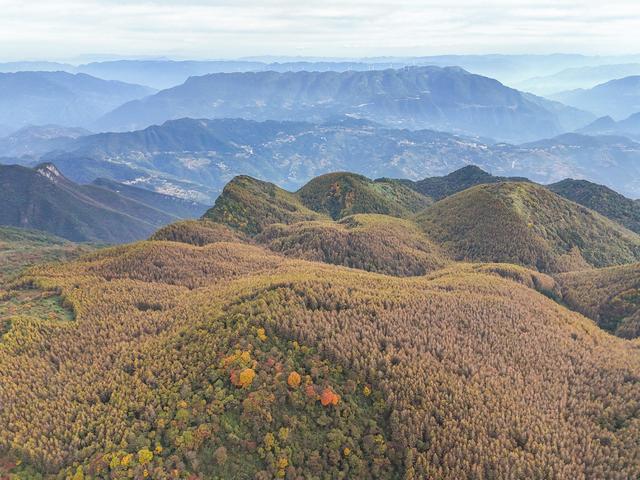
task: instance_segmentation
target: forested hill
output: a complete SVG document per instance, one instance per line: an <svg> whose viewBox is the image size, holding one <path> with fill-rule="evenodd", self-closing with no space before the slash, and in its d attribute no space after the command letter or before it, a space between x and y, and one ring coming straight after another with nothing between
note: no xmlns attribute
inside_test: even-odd
<svg viewBox="0 0 640 480"><path fill-rule="evenodd" d="M202 219L176 222L157 231L150 240L100 250L65 263L34 266L0 288L0 477L94 479L299 478L442 478L636 478L640 476L640 357L638 353L640 236L592 210L529 181L498 181L475 185L436 201L395 180L375 180L345 172L318 177L294 193L246 176L234 178ZM473 170L473 178L488 178Z"/></svg>

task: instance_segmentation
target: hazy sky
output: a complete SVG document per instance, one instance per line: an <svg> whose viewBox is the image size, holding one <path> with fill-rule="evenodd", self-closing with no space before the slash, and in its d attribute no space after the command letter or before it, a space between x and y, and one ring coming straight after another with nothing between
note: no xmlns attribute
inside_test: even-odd
<svg viewBox="0 0 640 480"><path fill-rule="evenodd" d="M557 0L553 1L485 0L436 0L395 2L388 0L326 0L322 1L290 0L179 0L0 0L0 59L69 59L86 54L118 54L124 56L167 56L187 58L225 58L258 55L342 56L415 55L450 53L537 53L564 52L594 54L619 54L640 53L640 0Z"/></svg>

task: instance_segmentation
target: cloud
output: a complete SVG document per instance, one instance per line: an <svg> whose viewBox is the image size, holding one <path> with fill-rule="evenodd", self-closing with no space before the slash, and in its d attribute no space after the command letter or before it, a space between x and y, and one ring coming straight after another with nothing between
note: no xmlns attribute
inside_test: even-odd
<svg viewBox="0 0 640 480"><path fill-rule="evenodd" d="M584 1L564 0L535 2L514 0L443 0L372 1L213 0L154 0L72 0L44 1L0 0L0 57L7 59L40 58L68 58L91 53L117 53L123 55L168 55L186 58L224 58L263 54L336 56L419 55L441 53L545 53L555 51L612 54L633 53L640 27L640 3L636 0Z"/></svg>

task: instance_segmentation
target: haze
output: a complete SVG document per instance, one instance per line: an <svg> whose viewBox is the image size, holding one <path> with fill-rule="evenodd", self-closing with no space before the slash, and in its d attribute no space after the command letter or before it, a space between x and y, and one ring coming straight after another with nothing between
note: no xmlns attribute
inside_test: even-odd
<svg viewBox="0 0 640 480"><path fill-rule="evenodd" d="M46 59L51 60L95 59L115 53L122 57L167 56L174 58L225 58L262 55L352 57L391 55L423 55L461 53L540 53L565 52L589 54L630 54L637 43L637 33L640 29L640 4L634 0L617 0L608 2L563 0L542 2L457 0L453 1L406 1L401 5L391 1L319 1L303 2L288 0L255 1L215 1L63 0L55 2L11 0L0 0L0 60Z"/></svg>

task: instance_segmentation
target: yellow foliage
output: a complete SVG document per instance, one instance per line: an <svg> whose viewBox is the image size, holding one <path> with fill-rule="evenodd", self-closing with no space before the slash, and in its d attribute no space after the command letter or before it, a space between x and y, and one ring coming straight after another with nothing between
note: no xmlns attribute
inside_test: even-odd
<svg viewBox="0 0 640 480"><path fill-rule="evenodd" d="M274 435L270 432L266 434L265 433L264 440L265 447L268 451L269 450L275 445L275 439Z"/></svg>
<svg viewBox="0 0 640 480"><path fill-rule="evenodd" d="M350 448L346 447L343 450L343 454L346 458L347 457L349 456L351 452Z"/></svg>
<svg viewBox="0 0 640 480"><path fill-rule="evenodd" d="M256 374L254 370L250 368L244 368L240 373L238 378L238 382L237 386L245 388L251 385L254 379Z"/></svg>
<svg viewBox="0 0 640 480"><path fill-rule="evenodd" d="M288 459L286 458L281 458L278 463L278 468L282 470L284 470L289 464Z"/></svg>
<svg viewBox="0 0 640 480"><path fill-rule="evenodd" d="M263 328L258 328L257 330L257 334L258 338L262 341L266 341L268 337L266 336L265 329Z"/></svg>
<svg viewBox="0 0 640 480"><path fill-rule="evenodd" d="M145 465L149 463L150 463L153 458L153 453L149 450L145 448L141 449L138 453L138 461L141 465Z"/></svg>
<svg viewBox="0 0 640 480"><path fill-rule="evenodd" d="M301 375L294 371L289 374L289 375L287 379L287 382L289 386L293 388L297 388L300 385L301 381Z"/></svg>
<svg viewBox="0 0 640 480"><path fill-rule="evenodd" d="M363 393L366 397L370 396L371 392L371 388L367 385L366 384L363 388Z"/></svg>

